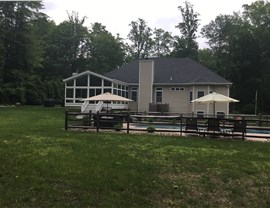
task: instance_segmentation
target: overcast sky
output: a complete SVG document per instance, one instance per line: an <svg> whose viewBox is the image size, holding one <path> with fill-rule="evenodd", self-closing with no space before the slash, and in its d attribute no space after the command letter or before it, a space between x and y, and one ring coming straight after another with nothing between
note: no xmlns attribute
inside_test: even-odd
<svg viewBox="0 0 270 208"><path fill-rule="evenodd" d="M129 25L132 21L136 21L140 18L144 19L149 27L153 29L156 28L161 28L166 31L170 32L174 35L180 35L180 31L174 27L181 21L181 14L178 6L183 6L183 0L118 0L44 0L45 9L44 12L53 20L58 24L67 19L67 10L70 14L73 11L78 12L80 17L87 16L87 21L85 26L90 26L91 23L98 22L105 26L108 31L115 35L119 33L121 37L125 39L131 28ZM242 11L242 4L250 4L256 0L190 0L189 2L193 5L194 11L200 14L199 18L200 20L200 28L208 23L220 14L231 14L234 12ZM202 48L206 47L205 40L199 37L198 41L201 49Z"/></svg>

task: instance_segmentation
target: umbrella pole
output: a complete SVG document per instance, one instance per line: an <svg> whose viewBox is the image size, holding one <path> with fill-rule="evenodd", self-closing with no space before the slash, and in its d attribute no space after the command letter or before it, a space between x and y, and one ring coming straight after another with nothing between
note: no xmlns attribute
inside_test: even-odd
<svg viewBox="0 0 270 208"><path fill-rule="evenodd" d="M213 113L215 119L215 106L216 102L214 100L213 105Z"/></svg>

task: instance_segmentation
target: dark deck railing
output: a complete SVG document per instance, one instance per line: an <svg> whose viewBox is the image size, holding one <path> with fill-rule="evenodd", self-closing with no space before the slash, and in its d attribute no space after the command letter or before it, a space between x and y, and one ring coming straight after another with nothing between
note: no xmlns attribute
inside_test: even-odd
<svg viewBox="0 0 270 208"><path fill-rule="evenodd" d="M162 124L169 127L171 125L179 127L179 129L162 129L156 128L155 132L169 132L178 133L181 137L183 133L190 134L195 134L204 136L219 136L235 138L235 137L244 139L249 137L270 139L270 117L264 116L256 117L252 115L233 115L213 118L211 115L204 115L204 116L192 114L158 114L151 115L143 113L126 112L112 113L99 113L95 114L91 113L82 113L67 110L65 114L65 130L77 128L78 129L93 129L98 132L102 129L107 129L114 130L118 124L124 123L126 125L120 129L128 133L131 131L147 131L147 128L139 128L130 124L141 123L150 126L157 124ZM191 118L197 123L191 124L189 123ZM236 126L237 120L240 126Z"/></svg>

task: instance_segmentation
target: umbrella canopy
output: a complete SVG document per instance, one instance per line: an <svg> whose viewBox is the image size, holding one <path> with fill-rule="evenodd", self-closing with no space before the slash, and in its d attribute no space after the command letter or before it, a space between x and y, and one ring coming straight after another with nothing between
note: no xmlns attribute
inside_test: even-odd
<svg viewBox="0 0 270 208"><path fill-rule="evenodd" d="M218 93L213 92L209 94L199 98L192 101L191 102L203 103L220 102L238 102L240 101L232 98Z"/></svg>
<svg viewBox="0 0 270 208"><path fill-rule="evenodd" d="M218 102L227 103L234 102L238 102L240 101L233 98L217 93L213 92L209 94L204 96L191 101L191 102L196 103L213 103L213 112L215 116L215 103Z"/></svg>
<svg viewBox="0 0 270 208"><path fill-rule="evenodd" d="M101 94L91 97L83 99L82 101L120 101L129 102L133 101L133 100L120 96L106 92L108 93Z"/></svg>

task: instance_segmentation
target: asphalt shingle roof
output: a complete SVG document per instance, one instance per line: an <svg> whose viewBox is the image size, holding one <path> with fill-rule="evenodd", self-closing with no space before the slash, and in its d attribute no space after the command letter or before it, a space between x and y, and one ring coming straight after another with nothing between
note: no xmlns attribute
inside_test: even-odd
<svg viewBox="0 0 270 208"><path fill-rule="evenodd" d="M215 84L230 84L232 83L218 75L206 67L195 61L189 58L155 58L150 60L154 60L154 83L164 84L168 84L172 83L173 84L177 83L182 84L194 83L194 84L198 83L206 84L210 83ZM124 82L137 84L139 81L139 60L135 60L135 61L114 70L105 74L108 78L116 79Z"/></svg>

